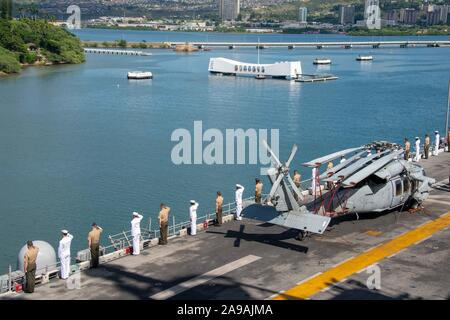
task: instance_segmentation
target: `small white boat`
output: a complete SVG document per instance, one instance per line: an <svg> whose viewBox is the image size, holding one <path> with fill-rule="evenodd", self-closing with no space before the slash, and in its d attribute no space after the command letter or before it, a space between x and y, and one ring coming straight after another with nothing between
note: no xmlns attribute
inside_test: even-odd
<svg viewBox="0 0 450 320"><path fill-rule="evenodd" d="M153 77L152 72L138 71L131 71L133 72L128 72L127 76L129 80L130 79L134 79L138 80L147 79L152 79Z"/></svg>
<svg viewBox="0 0 450 320"><path fill-rule="evenodd" d="M371 61L373 60L373 56L364 56L360 55L355 59L358 61Z"/></svg>
<svg viewBox="0 0 450 320"><path fill-rule="evenodd" d="M331 59L325 58L316 58L313 62L313 64L318 65L323 65L332 64Z"/></svg>

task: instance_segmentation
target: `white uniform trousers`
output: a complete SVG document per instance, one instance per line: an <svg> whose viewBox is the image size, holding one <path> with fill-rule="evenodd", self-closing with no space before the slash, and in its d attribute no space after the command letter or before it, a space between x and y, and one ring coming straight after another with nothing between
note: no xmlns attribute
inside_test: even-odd
<svg viewBox="0 0 450 320"><path fill-rule="evenodd" d="M60 260L61 266L60 271L61 277L62 279L66 279L69 277L70 273L70 262L71 260L70 256L60 257Z"/></svg>
<svg viewBox="0 0 450 320"><path fill-rule="evenodd" d="M191 235L196 235L197 227L197 216L196 214L192 214L191 219Z"/></svg>
<svg viewBox="0 0 450 320"><path fill-rule="evenodd" d="M242 204L237 204L236 207L236 218L237 220L241 220L242 219L240 215L241 215L242 209Z"/></svg>
<svg viewBox="0 0 450 320"><path fill-rule="evenodd" d="M133 255L139 255L140 253L140 234L133 236Z"/></svg>
<svg viewBox="0 0 450 320"><path fill-rule="evenodd" d="M434 147L433 154L435 156L439 155L438 154L439 144L440 143L436 142Z"/></svg>
<svg viewBox="0 0 450 320"><path fill-rule="evenodd" d="M420 151L416 149L415 158L415 162L419 162L421 158L421 156Z"/></svg>

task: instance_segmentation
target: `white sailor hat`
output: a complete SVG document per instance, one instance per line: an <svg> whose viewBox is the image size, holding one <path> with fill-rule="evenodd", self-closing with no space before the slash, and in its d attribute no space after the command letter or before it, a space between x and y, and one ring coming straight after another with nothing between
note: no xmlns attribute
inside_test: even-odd
<svg viewBox="0 0 450 320"><path fill-rule="evenodd" d="M190 200L190 204L195 204L197 202L194 200Z"/></svg>
<svg viewBox="0 0 450 320"><path fill-rule="evenodd" d="M139 216L139 213L137 212L133 212L133 216Z"/></svg>
<svg viewBox="0 0 450 320"><path fill-rule="evenodd" d="M436 134L440 132L436 130L434 133Z"/></svg>
<svg viewBox="0 0 450 320"><path fill-rule="evenodd" d="M69 233L68 230L64 229L60 231L63 233L61 234L65 234L65 235Z"/></svg>
<svg viewBox="0 0 450 320"><path fill-rule="evenodd" d="M415 137L415 140L419 140L419 137Z"/></svg>
<svg viewBox="0 0 450 320"><path fill-rule="evenodd" d="M236 187L239 188L243 188L243 186L239 184L236 184Z"/></svg>

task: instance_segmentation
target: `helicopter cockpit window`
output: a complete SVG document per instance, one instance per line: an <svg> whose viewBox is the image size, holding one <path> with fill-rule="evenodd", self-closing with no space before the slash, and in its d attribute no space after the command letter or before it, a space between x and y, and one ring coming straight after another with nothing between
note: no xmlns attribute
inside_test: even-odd
<svg viewBox="0 0 450 320"><path fill-rule="evenodd" d="M405 177L404 179L403 177L403 192L405 193L409 193L410 191L410 187L411 185L409 179Z"/></svg>
<svg viewBox="0 0 450 320"><path fill-rule="evenodd" d="M402 194L402 182L401 180L397 180L395 183L395 195L397 196L401 196Z"/></svg>

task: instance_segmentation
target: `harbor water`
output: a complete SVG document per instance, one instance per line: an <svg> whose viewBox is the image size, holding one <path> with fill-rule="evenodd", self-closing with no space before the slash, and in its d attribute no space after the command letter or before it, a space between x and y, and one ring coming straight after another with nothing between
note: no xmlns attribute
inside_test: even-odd
<svg viewBox="0 0 450 320"><path fill-rule="evenodd" d="M280 129L280 158L286 160L292 144L297 143L300 148L291 167L300 169L300 164L317 156L380 139L401 143L404 137L411 137L444 129L448 81L450 73L450 48L355 48L347 50L339 48L305 49L270 48L260 51L261 63L292 60L300 60L305 74L330 73L340 77L336 81L320 83L299 83L281 80L241 78L208 75L208 58L220 56L247 62L256 62L257 54L255 48L221 49L187 54L164 50L148 50L153 56L119 56L88 54L86 64L28 68L19 75L0 79L0 274L6 273L8 264L15 264L17 252L28 239L49 241L56 249L61 229L68 229L74 236L72 255L87 246L87 233L93 220L105 229L103 242L107 243L106 235L119 232L130 227L131 213L136 210L145 216L143 224L147 224L151 216L155 227L160 202L168 203L177 221L188 220L189 200L194 199L200 203L199 216L214 210L215 191L222 190L226 203L234 200L234 184L239 183L246 187L244 197L254 193L254 178L259 177L260 165L174 165L171 159L171 152L176 143L171 141L172 132L182 127L193 133L194 121L202 121L204 130L215 127L223 132L227 129ZM255 41L255 35L98 30L81 30L76 33L84 40L113 40L123 38L130 41ZM288 41L373 40L365 38L339 36L261 35L261 41ZM127 72L135 70L152 71L154 80L127 81ZM313 66L313 60L318 57L331 58L331 66ZM354 59L360 54L375 56L373 62L358 62ZM309 178L310 171L301 169L304 178ZM264 179L264 191L269 190L269 181ZM447 37L433 37L429 39L447 39Z"/></svg>

